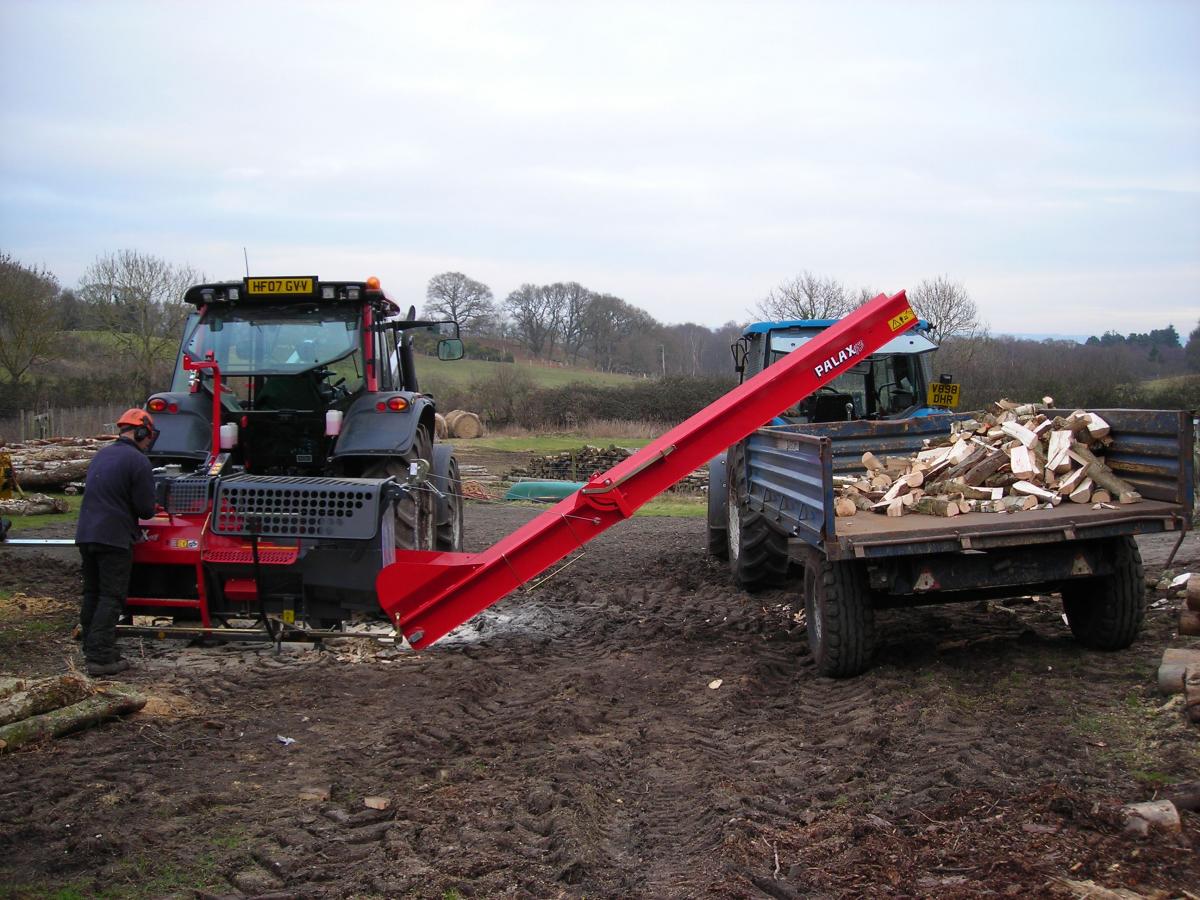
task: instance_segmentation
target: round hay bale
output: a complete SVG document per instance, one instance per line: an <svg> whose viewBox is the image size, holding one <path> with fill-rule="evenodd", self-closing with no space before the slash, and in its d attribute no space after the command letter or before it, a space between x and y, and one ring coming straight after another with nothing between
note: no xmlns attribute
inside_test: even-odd
<svg viewBox="0 0 1200 900"><path fill-rule="evenodd" d="M454 427L459 418L467 411L460 409L456 409L445 414L445 419L449 434L453 435L454 431Z"/></svg>
<svg viewBox="0 0 1200 900"><path fill-rule="evenodd" d="M484 435L484 428L479 416L471 412L464 412L454 423L452 430L455 437L468 439L479 438Z"/></svg>
<svg viewBox="0 0 1200 900"><path fill-rule="evenodd" d="M445 439L448 435L448 427L446 418L441 413L435 413L435 437L438 439Z"/></svg>

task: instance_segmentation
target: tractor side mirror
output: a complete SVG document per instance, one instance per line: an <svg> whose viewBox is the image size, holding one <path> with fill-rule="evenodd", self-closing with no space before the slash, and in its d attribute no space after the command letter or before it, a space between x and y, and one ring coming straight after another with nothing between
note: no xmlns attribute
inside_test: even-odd
<svg viewBox="0 0 1200 900"><path fill-rule="evenodd" d="M446 361L463 359L464 353L464 347L461 339L453 338L455 339L443 339L438 341L437 350L438 359Z"/></svg>

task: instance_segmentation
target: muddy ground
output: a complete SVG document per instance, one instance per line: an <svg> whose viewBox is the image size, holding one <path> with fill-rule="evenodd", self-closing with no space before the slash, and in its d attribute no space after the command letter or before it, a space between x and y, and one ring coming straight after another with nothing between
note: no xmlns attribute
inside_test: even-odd
<svg viewBox="0 0 1200 900"><path fill-rule="evenodd" d="M580 560L532 592L516 596L427 652L412 654L345 642L326 652L125 641L139 663L128 679L155 697L145 713L0 759L0 896L549 897L844 897L1081 896L1085 882L1160 896L1200 894L1200 816L1187 812L1182 836L1139 839L1124 835L1113 809L1200 776L1200 735L1155 688L1154 671L1164 645L1183 646L1167 608L1151 609L1143 637L1128 652L1087 653L1072 642L1056 598L884 613L877 668L855 680L817 678L787 590L752 596L733 590L722 566L703 555L703 519L638 518L596 540ZM68 635L78 575L73 559L0 552L0 592L25 592L0 606L0 668L29 673L60 672L78 658ZM473 504L468 509L469 544L481 549L532 515L531 510ZM1171 540L1142 541L1150 572L1160 571ZM1189 535L1174 568L1200 569L1200 540ZM390 799L386 811L364 808L368 795Z"/></svg>

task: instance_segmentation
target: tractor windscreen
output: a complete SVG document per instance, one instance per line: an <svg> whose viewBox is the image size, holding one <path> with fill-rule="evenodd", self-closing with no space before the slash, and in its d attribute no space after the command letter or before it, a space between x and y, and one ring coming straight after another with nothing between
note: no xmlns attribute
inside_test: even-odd
<svg viewBox="0 0 1200 900"><path fill-rule="evenodd" d="M279 375L294 374L332 364L354 353L360 346L361 313L360 308L306 304L264 308L209 307L185 344L184 350L195 359L202 359L210 352L214 353L224 375Z"/></svg>

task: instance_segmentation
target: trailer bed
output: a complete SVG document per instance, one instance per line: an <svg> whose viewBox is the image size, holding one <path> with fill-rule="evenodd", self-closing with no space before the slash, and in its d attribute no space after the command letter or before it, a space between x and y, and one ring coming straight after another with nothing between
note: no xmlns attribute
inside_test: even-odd
<svg viewBox="0 0 1200 900"><path fill-rule="evenodd" d="M1187 526L1180 518L1180 505L1161 501L1143 500L1137 503L1109 509L1092 509L1091 505L1064 503L1054 509L1042 509L1013 513L969 513L950 518L922 515L895 517L866 513L835 519L835 536L824 545L831 559L871 558L926 553L950 552L1047 543L1070 540L1179 530Z"/></svg>

